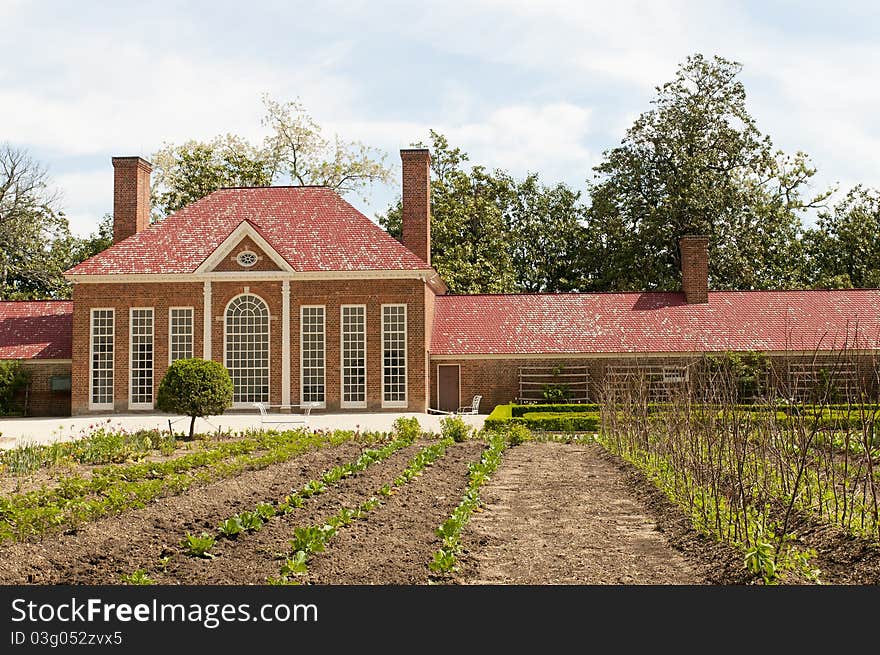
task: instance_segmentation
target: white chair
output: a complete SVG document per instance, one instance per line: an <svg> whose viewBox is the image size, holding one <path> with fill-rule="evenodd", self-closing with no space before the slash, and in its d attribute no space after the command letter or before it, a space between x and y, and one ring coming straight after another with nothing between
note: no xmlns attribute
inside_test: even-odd
<svg viewBox="0 0 880 655"><path fill-rule="evenodd" d="M459 407L455 414L479 414L479 407L482 396L480 395L475 395L472 400L471 405Z"/></svg>
<svg viewBox="0 0 880 655"><path fill-rule="evenodd" d="M261 402L254 402L253 405L260 410L261 418L261 425L300 424L307 424L312 405L308 404L302 405L303 412L301 414L287 413L274 413L270 412L270 408L293 408L299 406L293 405L271 405Z"/></svg>

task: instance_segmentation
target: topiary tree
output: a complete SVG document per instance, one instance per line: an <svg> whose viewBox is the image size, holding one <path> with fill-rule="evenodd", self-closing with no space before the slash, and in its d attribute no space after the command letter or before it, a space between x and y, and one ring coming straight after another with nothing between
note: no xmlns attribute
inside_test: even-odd
<svg viewBox="0 0 880 655"><path fill-rule="evenodd" d="M159 386L156 407L163 412L184 414L191 417L190 438L193 438L195 418L220 414L232 405L233 393L233 383L227 370L221 363L196 358L175 360L168 369Z"/></svg>

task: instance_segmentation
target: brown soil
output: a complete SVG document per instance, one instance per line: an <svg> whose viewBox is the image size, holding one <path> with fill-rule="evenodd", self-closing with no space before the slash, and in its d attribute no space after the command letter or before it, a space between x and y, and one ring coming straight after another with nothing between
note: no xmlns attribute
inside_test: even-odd
<svg viewBox="0 0 880 655"><path fill-rule="evenodd" d="M187 532L213 531L221 520L243 510L251 510L257 503L281 498L327 468L356 459L364 446L355 442L347 442L338 447L308 452L292 460L257 471L248 471L236 477L193 489L182 495L162 498L144 508L101 519L76 530L57 536L49 536L37 543L14 543L0 547L0 583L81 584L118 583L121 575L140 568L152 569L157 566L158 558L179 552L178 544Z"/></svg>
<svg viewBox="0 0 880 655"><path fill-rule="evenodd" d="M340 531L326 552L315 556L309 567L308 581L313 584L383 584L406 585L427 583L430 575L429 563L441 543L435 532L460 502L467 484L467 469L469 464L479 460L485 444L471 441L450 446L446 455L405 486L363 521L359 521Z"/></svg>
<svg viewBox="0 0 880 655"><path fill-rule="evenodd" d="M474 514L461 536L465 550L456 582L476 584L699 584L707 581L703 568L674 549L652 519L638 495L629 488L626 475L603 455L601 447L594 444L530 443L508 450L498 470L481 492L486 510Z"/></svg>
<svg viewBox="0 0 880 655"><path fill-rule="evenodd" d="M462 536L464 548L455 582L518 584L747 584L755 581L743 568L741 552L698 534L682 511L636 468L594 444L530 443L507 450L499 469L481 492L486 508L473 515ZM353 442L304 454L293 460L158 500L145 508L96 521L77 530L31 542L0 546L0 584L117 584L123 575L142 568L159 584L264 584L269 576L277 576L295 527L318 524L342 507L355 507L393 480L418 450L430 442L423 440L308 499L304 507L268 521L260 531L233 539L218 539L213 560L183 556L179 543L186 533L214 532L219 521L264 501L277 501L329 467L356 459L366 445ZM313 555L304 581L313 584L425 584L430 576L428 565L441 542L434 532L460 501L467 484L467 465L478 459L485 443L474 441L450 446L445 455L360 520L340 529L324 553ZM807 545L817 548L824 583L877 583L880 578L880 549L825 526L803 524L798 530Z"/></svg>

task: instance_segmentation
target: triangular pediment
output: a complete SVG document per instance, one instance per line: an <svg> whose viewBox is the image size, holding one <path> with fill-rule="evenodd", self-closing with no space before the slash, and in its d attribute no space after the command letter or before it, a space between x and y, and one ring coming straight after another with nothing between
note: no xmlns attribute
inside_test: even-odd
<svg viewBox="0 0 880 655"><path fill-rule="evenodd" d="M242 273L253 272L278 271L293 272L293 268L248 221L243 221L214 251L210 256L205 259L196 271L197 273L218 272L238 272ZM249 265L244 265L253 262Z"/></svg>

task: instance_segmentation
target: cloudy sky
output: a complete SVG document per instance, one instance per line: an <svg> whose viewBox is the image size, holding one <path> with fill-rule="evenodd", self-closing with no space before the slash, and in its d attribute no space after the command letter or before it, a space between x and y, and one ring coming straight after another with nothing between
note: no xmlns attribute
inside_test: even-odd
<svg viewBox="0 0 880 655"><path fill-rule="evenodd" d="M396 166L398 148L426 138L431 127L471 154L471 161L521 174L537 171L548 183L562 180L580 189L604 150L618 143L635 116L647 109L655 87L673 77L677 65L690 53L718 54L743 63L749 106L760 127L783 150L809 152L820 171L817 186L864 184L880 188L880 91L875 67L880 60L880 4L865 2L626 2L471 0L464 2L240 2L117 2L0 0L0 140L27 149L46 166L59 189L74 232L91 232L102 214L112 210L112 155L150 155L163 144L230 132L261 140L262 92L280 100L299 99L326 131L380 148ZM398 192L396 183L349 199L370 216L386 207Z"/></svg>

